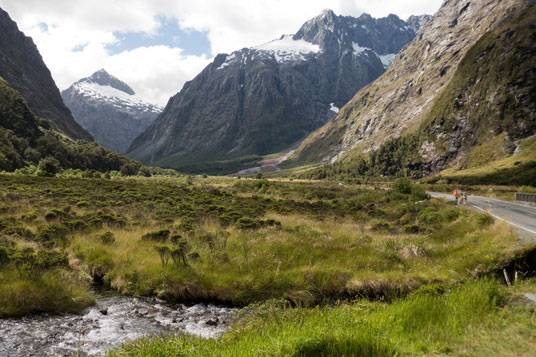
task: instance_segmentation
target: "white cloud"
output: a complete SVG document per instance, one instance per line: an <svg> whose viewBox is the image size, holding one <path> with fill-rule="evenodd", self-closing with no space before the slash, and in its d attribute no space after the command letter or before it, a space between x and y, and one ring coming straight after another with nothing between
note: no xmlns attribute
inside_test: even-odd
<svg viewBox="0 0 536 357"><path fill-rule="evenodd" d="M332 8L337 14L358 16L365 11L378 18L393 12L404 19L412 14L433 13L439 8L443 0L302 0L229 0L225 1L207 0L92 0L56 0L52 1L34 0L0 0L0 7L4 8L27 35L32 36L59 87L64 89L77 80L101 68L105 68L132 86L140 96L151 102L165 104L168 98L181 89L185 81L192 79L208 62L207 57L186 55L180 49L163 46L144 47L116 54L109 53L105 47L118 41L113 32L141 32L154 35L159 27L158 16L178 19L182 28L206 32L211 44L212 55L223 52L229 53L240 48L254 46L278 38L281 34L295 33L305 21L317 15L325 8ZM48 31L43 31L42 23L48 24Z"/></svg>

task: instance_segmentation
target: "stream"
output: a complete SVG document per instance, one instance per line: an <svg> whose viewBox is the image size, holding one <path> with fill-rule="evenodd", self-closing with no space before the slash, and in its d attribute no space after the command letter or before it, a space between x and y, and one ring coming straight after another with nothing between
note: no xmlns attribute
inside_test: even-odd
<svg viewBox="0 0 536 357"><path fill-rule="evenodd" d="M233 312L231 308L202 304L188 306L181 304L172 305L156 298L119 296L111 293L102 293L97 296L97 304L84 310L81 314L70 314L54 315L44 314L14 319L0 319L0 356L70 356L74 355L89 356L101 354L128 341L151 335L160 335L174 333L184 333L208 338L218 336L230 326Z"/></svg>

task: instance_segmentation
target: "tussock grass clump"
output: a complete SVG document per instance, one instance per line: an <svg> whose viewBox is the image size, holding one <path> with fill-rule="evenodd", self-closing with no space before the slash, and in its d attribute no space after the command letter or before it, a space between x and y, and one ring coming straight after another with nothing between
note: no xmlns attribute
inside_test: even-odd
<svg viewBox="0 0 536 357"><path fill-rule="evenodd" d="M74 275L60 269L55 269L47 270L39 274L33 273L34 274L22 273L15 269L0 270L0 317L24 316L31 313L50 312L54 313L67 312L75 313L80 311L84 308L95 303L95 298L93 294L89 292L87 283L81 281Z"/></svg>

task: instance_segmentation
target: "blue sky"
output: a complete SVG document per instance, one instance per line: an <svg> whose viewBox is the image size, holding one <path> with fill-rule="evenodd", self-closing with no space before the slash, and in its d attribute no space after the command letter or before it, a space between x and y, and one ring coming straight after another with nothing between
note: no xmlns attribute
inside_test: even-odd
<svg viewBox="0 0 536 357"><path fill-rule="evenodd" d="M182 29L176 18L169 19L159 16L157 19L160 24L159 28L155 34L150 34L143 32L114 32L113 34L119 41L106 47L112 55L120 53L126 50L132 50L140 47L157 46L167 46L171 48L179 48L183 50L183 54L187 55L200 56L204 55L210 58L211 54L211 44L206 32L202 32L191 29Z"/></svg>

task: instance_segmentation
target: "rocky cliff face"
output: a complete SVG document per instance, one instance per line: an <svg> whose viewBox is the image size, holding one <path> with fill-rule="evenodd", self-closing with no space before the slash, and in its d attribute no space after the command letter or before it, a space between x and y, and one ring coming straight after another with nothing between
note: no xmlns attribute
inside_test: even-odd
<svg viewBox="0 0 536 357"><path fill-rule="evenodd" d="M165 110L150 127L133 142L128 155L141 160L153 163L167 157L165 166L175 166L179 163L216 160L221 160L251 154L265 154L285 149L297 142L329 120L359 89L372 81L384 72L400 49L415 37L414 29L394 15L381 19L375 19L365 14L358 18L338 16L327 9L320 15L304 24L295 35L283 36L279 39L253 48L246 48L229 54L221 54L175 96L171 98Z"/></svg>
<svg viewBox="0 0 536 357"><path fill-rule="evenodd" d="M92 140L91 135L75 122L69 110L64 104L61 98L60 93L53 80L49 71L31 38L25 36L18 28L6 12L0 9L0 76L4 78L11 87L20 92L34 113L39 116L48 120L53 127L74 139Z"/></svg>
<svg viewBox="0 0 536 357"><path fill-rule="evenodd" d="M78 81L61 93L63 100L72 113L76 121L94 137L95 141L103 146L120 153L125 153L136 136L143 132L155 119L163 109L161 106L146 103L135 95L135 93L127 84L112 76L102 69L91 76Z"/></svg>
<svg viewBox="0 0 536 357"><path fill-rule="evenodd" d="M389 139L419 131L420 155L430 171L435 172L444 168L458 157L467 156L462 152L504 133L513 140L531 135L534 127L534 112L519 115L529 115L523 120L513 118L507 126L503 121L508 119L507 111L517 111L532 99L527 80L523 81L523 74L534 79L534 69L528 69L506 78L501 77L527 61L528 53L534 50L534 29L493 34L494 30L499 29L525 11L533 2L522 0L475 0L447 0L437 13L419 33L416 39L401 52L384 74L370 85L360 90L335 118L304 141L293 159L299 162L334 162L373 151ZM516 51L503 40L498 44L497 39L514 36L525 50ZM485 115L487 106L502 114L495 117L493 126ZM483 45L473 50L484 35L488 36ZM505 94L514 99L503 106ZM478 105L478 110L468 110ZM501 59L507 61L499 66ZM513 130L504 130L508 126ZM521 94L516 98L516 91Z"/></svg>

